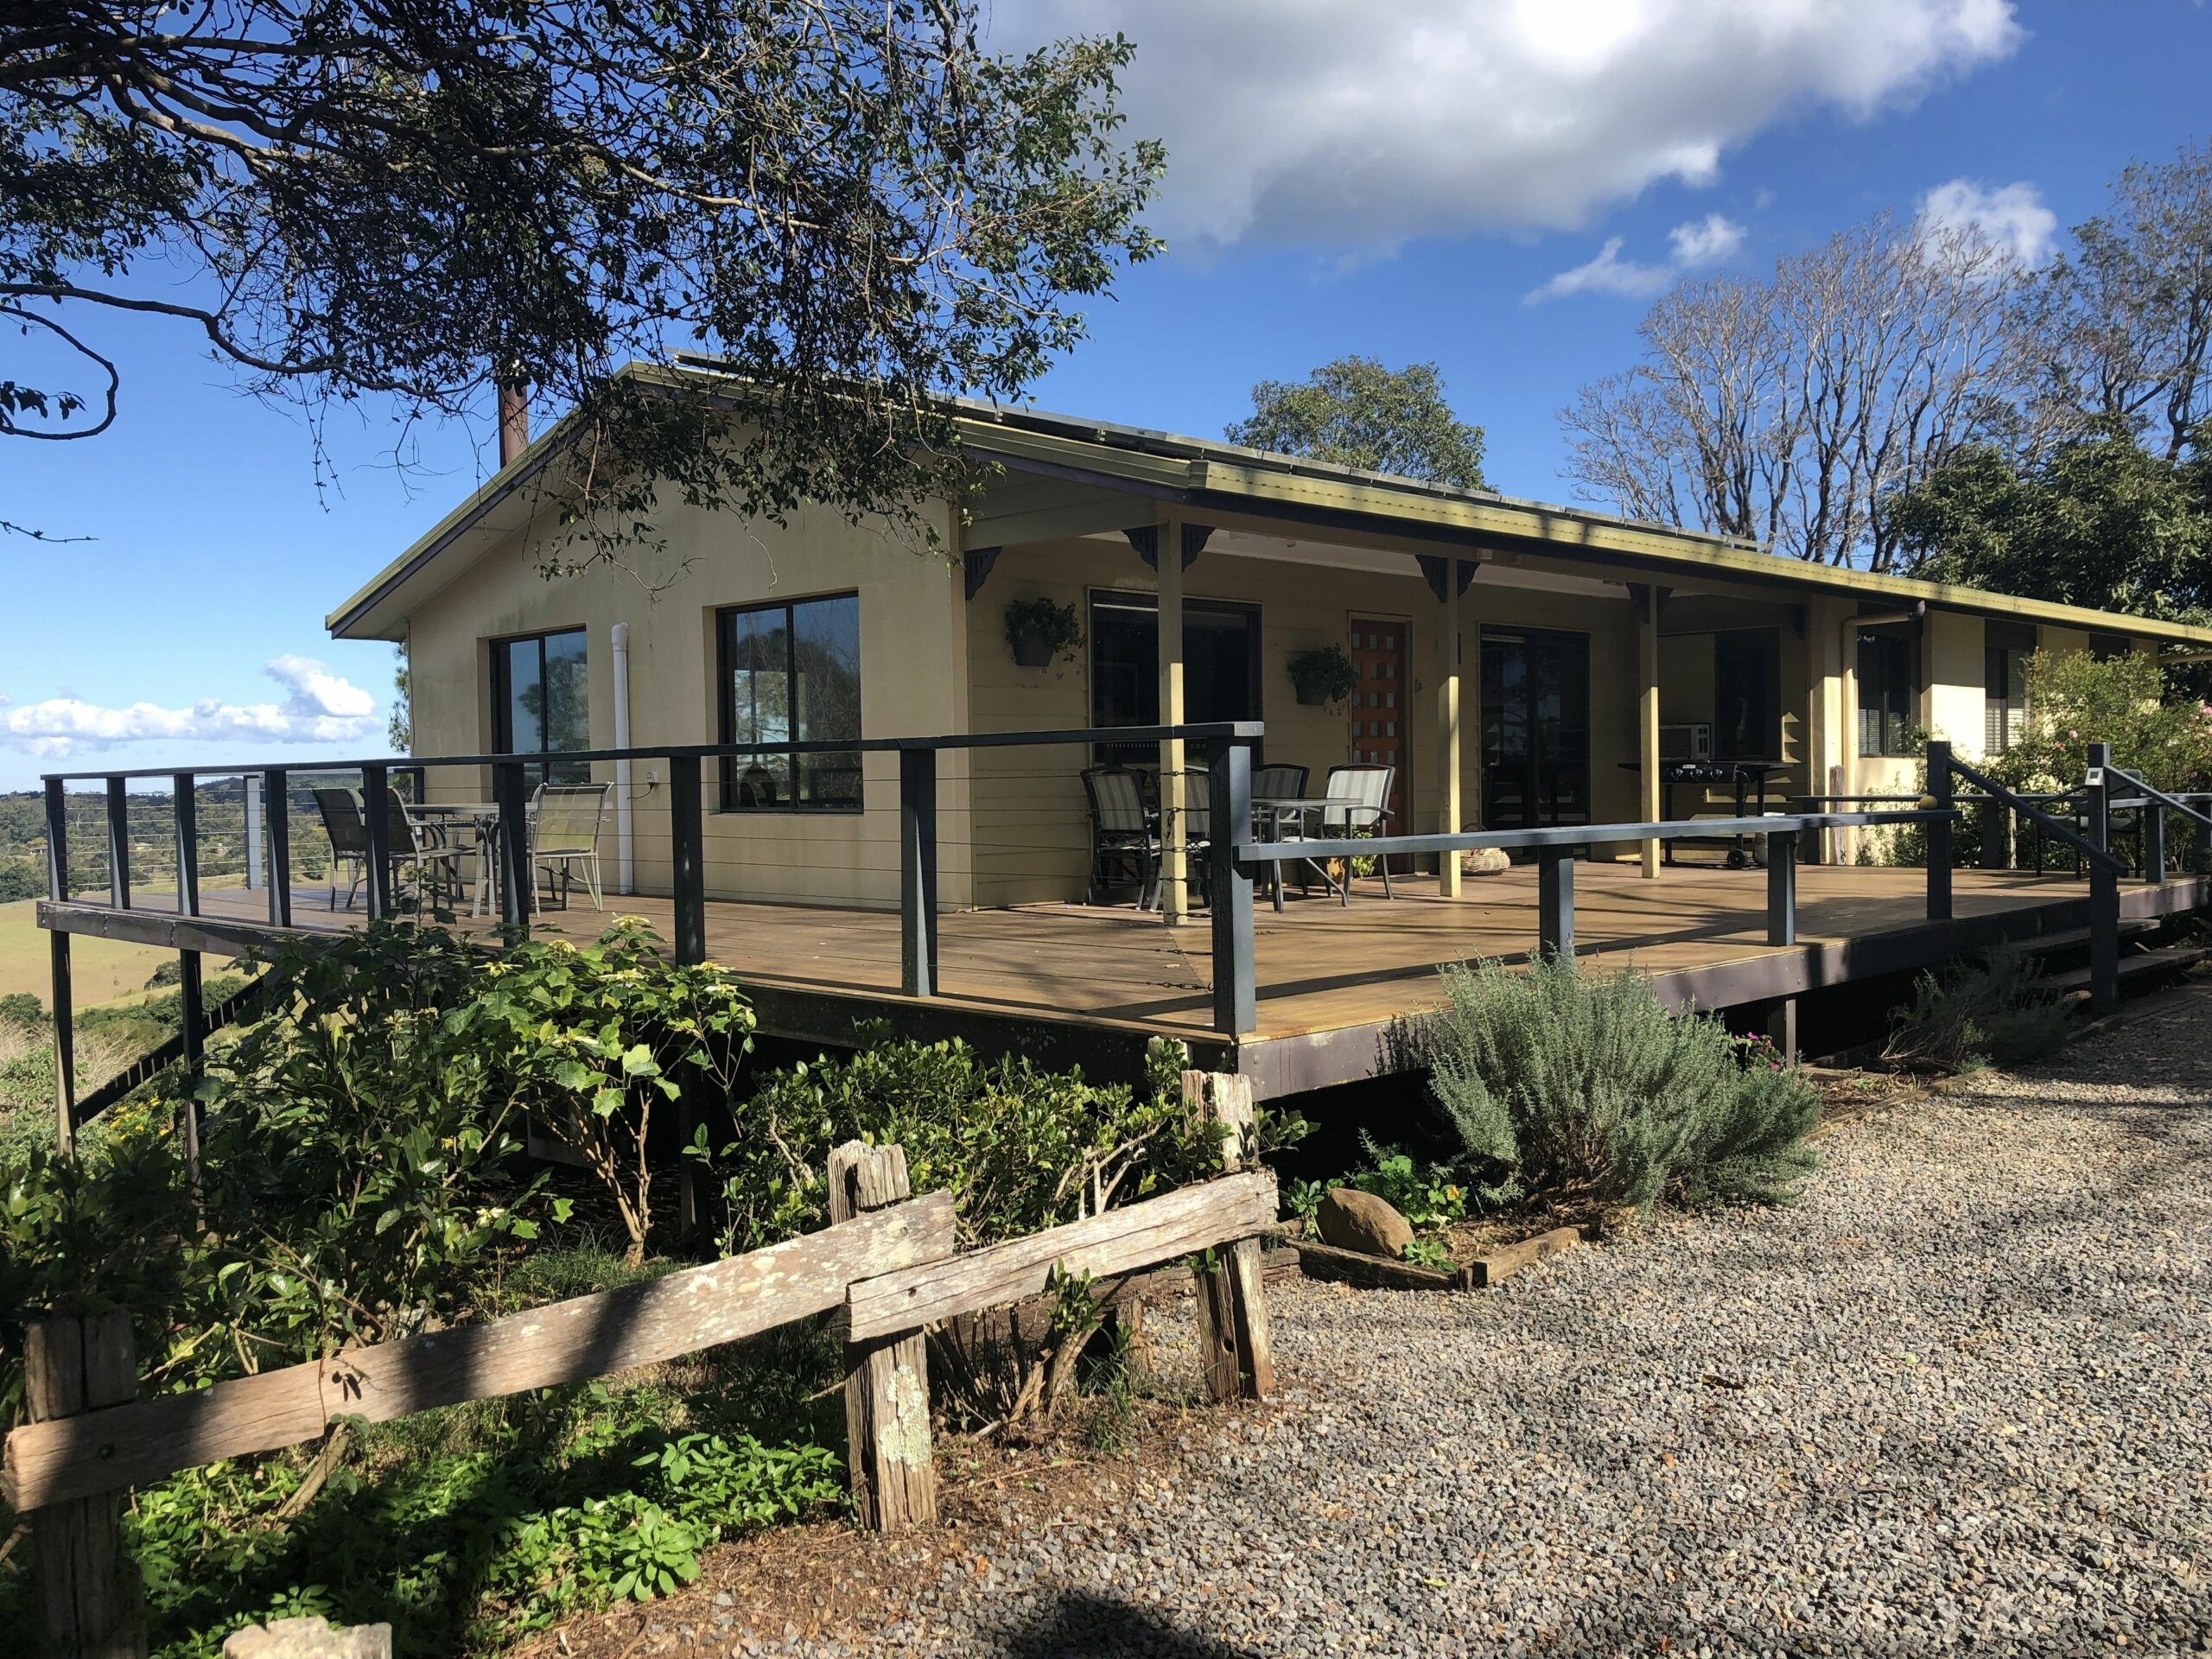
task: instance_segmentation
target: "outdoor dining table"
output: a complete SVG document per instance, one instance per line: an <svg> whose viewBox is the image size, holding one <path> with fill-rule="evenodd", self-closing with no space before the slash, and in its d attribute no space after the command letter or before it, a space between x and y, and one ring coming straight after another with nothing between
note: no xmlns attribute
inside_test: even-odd
<svg viewBox="0 0 2212 1659"><path fill-rule="evenodd" d="M472 905L472 915L483 913L487 907L497 908L499 866L499 852L503 834L501 813L497 803L478 802L407 803L404 807L408 816L447 837L461 831L474 836L474 851L480 860L480 875Z"/></svg>
<svg viewBox="0 0 2212 1659"><path fill-rule="evenodd" d="M1365 804L1354 797L1281 797L1256 798L1252 802L1255 835L1261 840L1280 841L1285 838L1287 823L1303 835L1306 820L1331 808L1357 808ZM1341 889L1322 862L1310 858L1301 861L1320 876L1328 890L1348 904L1351 874L1348 861ZM1284 910L1284 864L1276 863L1271 888L1274 908L1279 912Z"/></svg>

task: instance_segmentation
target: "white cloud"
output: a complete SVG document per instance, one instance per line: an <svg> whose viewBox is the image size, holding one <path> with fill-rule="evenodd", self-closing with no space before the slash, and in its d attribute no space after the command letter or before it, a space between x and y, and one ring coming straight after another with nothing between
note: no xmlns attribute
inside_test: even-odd
<svg viewBox="0 0 2212 1659"><path fill-rule="evenodd" d="M372 694L333 674L318 660L287 653L265 664L264 672L287 692L281 702L236 705L209 698L177 709L143 702L123 707L101 706L67 696L17 707L0 697L0 746L43 758L64 758L83 750L105 750L119 745L151 741L248 740L272 743L345 744L368 741L383 734L383 715Z"/></svg>
<svg viewBox="0 0 2212 1659"><path fill-rule="evenodd" d="M1675 226L1669 234L1671 255L1664 263L1643 264L1619 257L1625 240L1618 236L1606 239L1597 256L1584 264L1560 272L1523 297L1525 303L1535 304L1580 293L1604 293L1632 297L1649 297L1662 291L1685 273L1725 262L1740 251L1747 236L1745 226L1715 213Z"/></svg>
<svg viewBox="0 0 2212 1659"><path fill-rule="evenodd" d="M2038 188L2027 181L1992 188L1960 177L1932 188L1922 200L1917 219L1923 226L1962 235L1978 245L2005 251L2017 264L2031 267L2042 264L2057 232L2057 215L2044 203Z"/></svg>
<svg viewBox="0 0 2212 1659"><path fill-rule="evenodd" d="M1694 269L1721 263L1734 256L1743 246L1746 234L1745 226L1717 213L1709 214L1704 219L1678 225L1669 232L1674 265L1681 269Z"/></svg>
<svg viewBox="0 0 2212 1659"><path fill-rule="evenodd" d="M1414 237L1491 230L1572 228L1662 180L1702 187L1716 179L1723 155L1773 123L1824 108L1859 120L1919 98L1943 79L2010 54L2022 38L2011 0L995 0L992 44L1013 51L1062 34L1124 32L1137 46L1123 88L1129 133L1162 137L1169 147L1168 181L1151 219L1172 240L1217 246L1243 243L1380 252Z"/></svg>

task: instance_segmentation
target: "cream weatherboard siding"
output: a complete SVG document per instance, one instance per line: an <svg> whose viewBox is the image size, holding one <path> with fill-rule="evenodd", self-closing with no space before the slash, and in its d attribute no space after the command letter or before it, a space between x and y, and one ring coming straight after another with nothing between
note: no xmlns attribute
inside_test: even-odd
<svg viewBox="0 0 2212 1659"><path fill-rule="evenodd" d="M442 590L419 597L410 608L409 637L416 752L426 756L487 752L493 745L489 642L503 636L579 626L588 630L591 743L613 745L612 624L628 622L632 744L697 744L718 740L714 618L717 607L857 591L859 597L864 736L940 735L969 728L965 607L956 563L889 525L850 524L828 511L801 511L785 527L677 507L664 516L664 547L631 551L631 569L601 566L578 576L541 576L519 533L491 550ZM885 753L863 759L863 812L721 812L711 762L704 772L706 881L711 898L892 905L898 896L897 757ZM636 882L641 892L667 892L669 880L666 767L639 760L632 775ZM939 784L940 891L953 904L969 902L965 760L948 756ZM488 779L432 769L433 798L483 796ZM948 511L935 510L941 536L952 531ZM594 777L611 782L612 766L600 766ZM612 821L603 849L612 862Z"/></svg>

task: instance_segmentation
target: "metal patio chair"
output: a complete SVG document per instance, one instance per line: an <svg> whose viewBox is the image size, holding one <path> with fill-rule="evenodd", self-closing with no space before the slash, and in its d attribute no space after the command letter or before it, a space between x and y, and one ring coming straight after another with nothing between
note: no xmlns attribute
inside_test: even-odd
<svg viewBox="0 0 2212 1659"><path fill-rule="evenodd" d="M1096 904L1118 875L1133 875L1139 887L1139 908L1151 908L1157 897L1161 845L1155 826L1147 813L1141 782L1136 772L1126 767L1106 766L1085 768L1081 774L1090 808L1092 846L1085 904Z"/></svg>
<svg viewBox="0 0 2212 1659"><path fill-rule="evenodd" d="M1180 813L1185 855L1185 877L1200 904L1210 904L1211 847L1211 777L1209 766L1187 766L1180 775Z"/></svg>
<svg viewBox="0 0 2212 1659"><path fill-rule="evenodd" d="M1287 764L1269 764L1255 769L1252 775L1251 795L1255 801L1299 799L1306 797L1311 769L1305 766Z"/></svg>
<svg viewBox="0 0 2212 1659"><path fill-rule="evenodd" d="M1393 816L1388 805L1395 779L1395 767L1388 765L1341 765L1330 768L1323 792L1331 804L1321 808L1319 836L1324 839L1351 837L1364 830L1383 836ZM1376 855L1387 898L1393 898L1388 855ZM1348 906L1351 876L1348 860L1341 898Z"/></svg>
<svg viewBox="0 0 2212 1659"><path fill-rule="evenodd" d="M355 791L342 786L315 786L312 791L333 853L327 872L329 879L328 907L334 913L336 908L336 885L342 867L352 867L347 899L348 910L365 877L368 850L365 826Z"/></svg>
<svg viewBox="0 0 2212 1659"><path fill-rule="evenodd" d="M612 788L611 784L568 785L542 784L533 796L531 810L531 862L534 880L540 870L546 875L549 893L556 884L562 908L567 908L573 876L580 871L595 909L604 909L599 844Z"/></svg>

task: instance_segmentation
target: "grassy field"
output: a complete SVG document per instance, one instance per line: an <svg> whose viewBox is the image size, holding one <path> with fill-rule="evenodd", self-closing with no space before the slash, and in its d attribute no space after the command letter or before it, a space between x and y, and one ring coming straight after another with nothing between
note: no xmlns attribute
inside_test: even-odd
<svg viewBox="0 0 2212 1659"><path fill-rule="evenodd" d="M149 977L165 962L175 961L175 953L151 947L78 936L73 940L72 972L73 1000L79 1007L110 1001L143 990ZM48 936L36 925L35 900L0 905L0 995L28 990L47 1003L51 988Z"/></svg>

